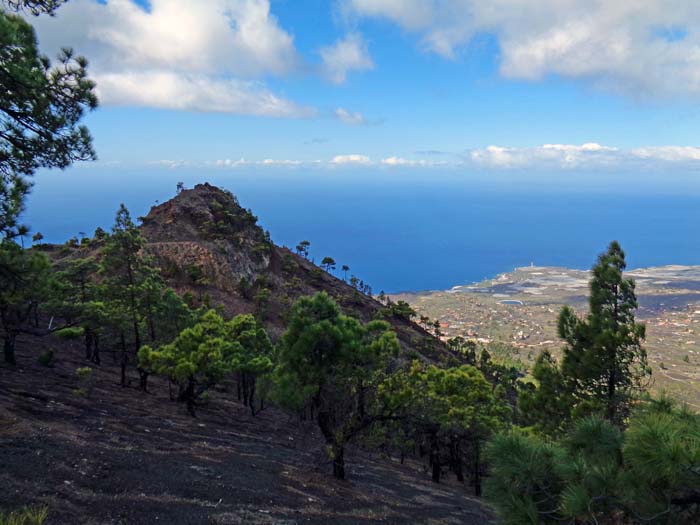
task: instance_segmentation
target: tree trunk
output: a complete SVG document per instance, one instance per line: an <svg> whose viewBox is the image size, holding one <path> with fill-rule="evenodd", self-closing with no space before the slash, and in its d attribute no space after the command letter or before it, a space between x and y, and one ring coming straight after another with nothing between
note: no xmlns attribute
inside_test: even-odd
<svg viewBox="0 0 700 525"><path fill-rule="evenodd" d="M475 455L474 466L474 486L475 496L480 497L482 490L481 484L480 465L480 442L477 438L474 444L475 448L474 451Z"/></svg>
<svg viewBox="0 0 700 525"><path fill-rule="evenodd" d="M85 359L92 360L94 352L93 347L93 339L92 330L88 327L84 327L84 333L85 355Z"/></svg>
<svg viewBox="0 0 700 525"><path fill-rule="evenodd" d="M251 375L250 378L249 393L248 406L250 407L252 416L256 415L254 400L256 386L256 382L255 377Z"/></svg>
<svg viewBox="0 0 700 525"><path fill-rule="evenodd" d="M245 373L241 373L242 389L243 402L244 406L248 406L249 394L248 384L247 380L247 376Z"/></svg>
<svg viewBox="0 0 700 525"><path fill-rule="evenodd" d="M615 401L617 381L617 348L613 348L610 356L611 362L611 366L608 377L607 393L608 403L607 411L609 421L614 424L616 423L616 406ZM616 335L619 331L619 305L618 301L619 291L618 287L614 285L614 299L613 324Z"/></svg>
<svg viewBox="0 0 700 525"><path fill-rule="evenodd" d="M432 481L436 483L440 482L441 469L439 460L434 457L431 459L432 463Z"/></svg>
<svg viewBox="0 0 700 525"><path fill-rule="evenodd" d="M430 463L432 467L432 481L436 483L440 483L441 469L440 458L439 453L439 449L437 441L437 436L433 434L430 438Z"/></svg>
<svg viewBox="0 0 700 525"><path fill-rule="evenodd" d="M151 342L155 342L156 340L156 336L155 325L153 319L152 314L149 310L148 322L149 332Z"/></svg>
<svg viewBox="0 0 700 525"><path fill-rule="evenodd" d="M360 379L357 386L358 390L358 412L362 420L365 415L365 392L362 380Z"/></svg>
<svg viewBox="0 0 700 525"><path fill-rule="evenodd" d="M344 450L344 446L338 444L334 444L332 448L333 454L333 474L336 479L345 480Z"/></svg>
<svg viewBox="0 0 700 525"><path fill-rule="evenodd" d="M317 423L324 437L332 458L333 466L333 474L336 479L345 479L344 456L344 448L343 444L339 443L334 431L332 423L332 418L330 412L326 410L317 410Z"/></svg>
<svg viewBox="0 0 700 525"><path fill-rule="evenodd" d="M99 336L95 333L94 338L92 356L92 362L100 366L101 362L99 344Z"/></svg>
<svg viewBox="0 0 700 525"><path fill-rule="evenodd" d="M464 479L462 461L459 448L459 444L457 440L453 440L451 444L451 448L450 453L451 468L456 477L458 481L463 483Z"/></svg>
<svg viewBox="0 0 700 525"><path fill-rule="evenodd" d="M137 368L140 378L140 387L142 391L147 392L148 392L148 378L150 374L148 371L140 367Z"/></svg>
<svg viewBox="0 0 700 525"><path fill-rule="evenodd" d="M6 333L4 341L4 357L5 363L12 365L16 365L15 346L16 335L12 333Z"/></svg>
<svg viewBox="0 0 700 525"><path fill-rule="evenodd" d="M616 414L616 406L615 402L616 388L617 379L616 378L616 365L613 365L613 369L610 371L608 379L608 390L607 394L608 400L608 417L609 421L615 424Z"/></svg>
<svg viewBox="0 0 700 525"><path fill-rule="evenodd" d="M189 378L187 386L184 390L181 391L178 397L178 401L182 402L186 402L187 406L187 411L192 417L196 417L195 410L195 383L193 378Z"/></svg>
<svg viewBox="0 0 700 525"><path fill-rule="evenodd" d="M128 355L127 353L124 333L123 330L120 334L120 339L122 352L121 361L121 386L124 387L126 386L126 369L128 362Z"/></svg>

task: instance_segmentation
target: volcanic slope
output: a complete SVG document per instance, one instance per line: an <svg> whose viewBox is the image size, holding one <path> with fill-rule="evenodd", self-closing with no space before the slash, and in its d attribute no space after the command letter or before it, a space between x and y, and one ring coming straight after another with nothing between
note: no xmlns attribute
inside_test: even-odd
<svg viewBox="0 0 700 525"><path fill-rule="evenodd" d="M255 417L236 400L235 385L228 382L216 388L194 418L169 398L167 381L155 376L149 383L150 394L139 391L136 371L130 367L128 386L119 386L119 360L105 348L101 367L86 363L81 343L48 336L42 338L20 337L15 368L0 364L0 510L11 510L25 505L49 507L48 524L313 524L490 523L492 513L483 503L468 496L469 488L448 477L440 486L432 483L422 464L408 460L403 466L396 460L351 446L347 453L348 482L334 481L317 426L270 406ZM432 362L456 361L444 344L413 323L392 315L389 308L287 249L273 244L252 215L229 193L204 183L151 210L143 220L144 250L154 258L169 284L196 301L220 308L228 315L253 312L261 316L274 339L284 330L285 313L296 298L323 290L333 296L347 313L367 321L378 316L386 318L398 333L404 351ZM42 247L58 265L90 255L99 259L103 241L95 240L85 243ZM94 386L87 397L75 369L88 365L93 367ZM56 354L52 367L44 367L38 361L50 349Z"/></svg>

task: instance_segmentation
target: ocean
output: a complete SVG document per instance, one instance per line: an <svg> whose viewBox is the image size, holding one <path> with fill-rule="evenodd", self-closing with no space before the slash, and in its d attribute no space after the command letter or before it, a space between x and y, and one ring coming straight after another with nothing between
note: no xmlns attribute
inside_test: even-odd
<svg viewBox="0 0 700 525"><path fill-rule="evenodd" d="M81 232L91 233L98 226L110 228L119 203L124 202L135 217L145 215L151 206L174 196L178 180L188 187L204 180L231 190L245 208L251 208L276 243L292 247L304 239L311 241L311 254L318 262L326 255L351 268L350 272L371 285L374 291L394 292L444 289L489 278L516 267L529 265L589 268L611 240L618 240L626 251L630 268L672 264L700 264L700 177L696 174L624 173L620 174L564 172L547 174L517 173L463 173L453 170L367 168L359 170L261 168L246 170L81 167L65 172L39 173L24 219L34 232L40 231L48 242L61 242Z"/></svg>

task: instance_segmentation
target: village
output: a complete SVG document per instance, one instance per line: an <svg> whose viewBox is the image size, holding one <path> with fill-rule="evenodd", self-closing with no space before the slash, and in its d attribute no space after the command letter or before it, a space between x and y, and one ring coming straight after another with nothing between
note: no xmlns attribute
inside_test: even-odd
<svg viewBox="0 0 700 525"><path fill-rule="evenodd" d="M391 299L407 301L416 311L418 316L439 322L439 336L445 341L460 336L486 347L496 349L496 356L506 351L510 358L515 357L525 369L531 367L539 353L546 349L556 356L560 354L564 343L557 336L557 316L562 306L570 305L582 316L586 314L589 272L561 268L532 266L518 269L479 283L457 286L445 291L398 294ZM645 347L652 370L652 389L663 390L679 397L689 404L700 408L700 267L666 266L629 271L626 275L635 280L639 306L637 318L647 326Z"/></svg>

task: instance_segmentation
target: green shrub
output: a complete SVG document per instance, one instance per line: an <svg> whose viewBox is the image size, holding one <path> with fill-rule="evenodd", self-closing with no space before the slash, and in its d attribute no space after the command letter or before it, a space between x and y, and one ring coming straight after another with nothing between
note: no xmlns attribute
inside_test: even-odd
<svg viewBox="0 0 700 525"><path fill-rule="evenodd" d="M79 327L68 327L62 329L55 332L56 336L63 340L74 340L79 338L83 336L83 328Z"/></svg>
<svg viewBox="0 0 700 525"><path fill-rule="evenodd" d="M94 377L93 369L89 367L78 367L75 372L77 377L80 384L80 387L74 391L75 394L81 396L89 397L93 389L95 380Z"/></svg>
<svg viewBox="0 0 700 525"><path fill-rule="evenodd" d="M291 254L285 254L282 263L282 268L283 272L288 273L294 273L298 269L298 265Z"/></svg>
<svg viewBox="0 0 700 525"><path fill-rule="evenodd" d="M46 520L48 516L48 507L44 506L42 507L30 508L26 508L8 513L0 512L0 525L42 525Z"/></svg>
<svg viewBox="0 0 700 525"><path fill-rule="evenodd" d="M40 355L38 359L38 363L42 366L47 367L51 367L53 364L54 356L54 352L52 349L48 349Z"/></svg>
<svg viewBox="0 0 700 525"><path fill-rule="evenodd" d="M668 397L639 404L623 431L594 415L577 420L563 437L556 441L519 430L497 435L487 446L486 457L491 470L486 495L495 506L503 523L554 525L564 523L611 525L620 524L690 525L700 523L700 512L694 496L700 492L700 478L697 473L700 465L700 416L682 406L676 407Z"/></svg>

